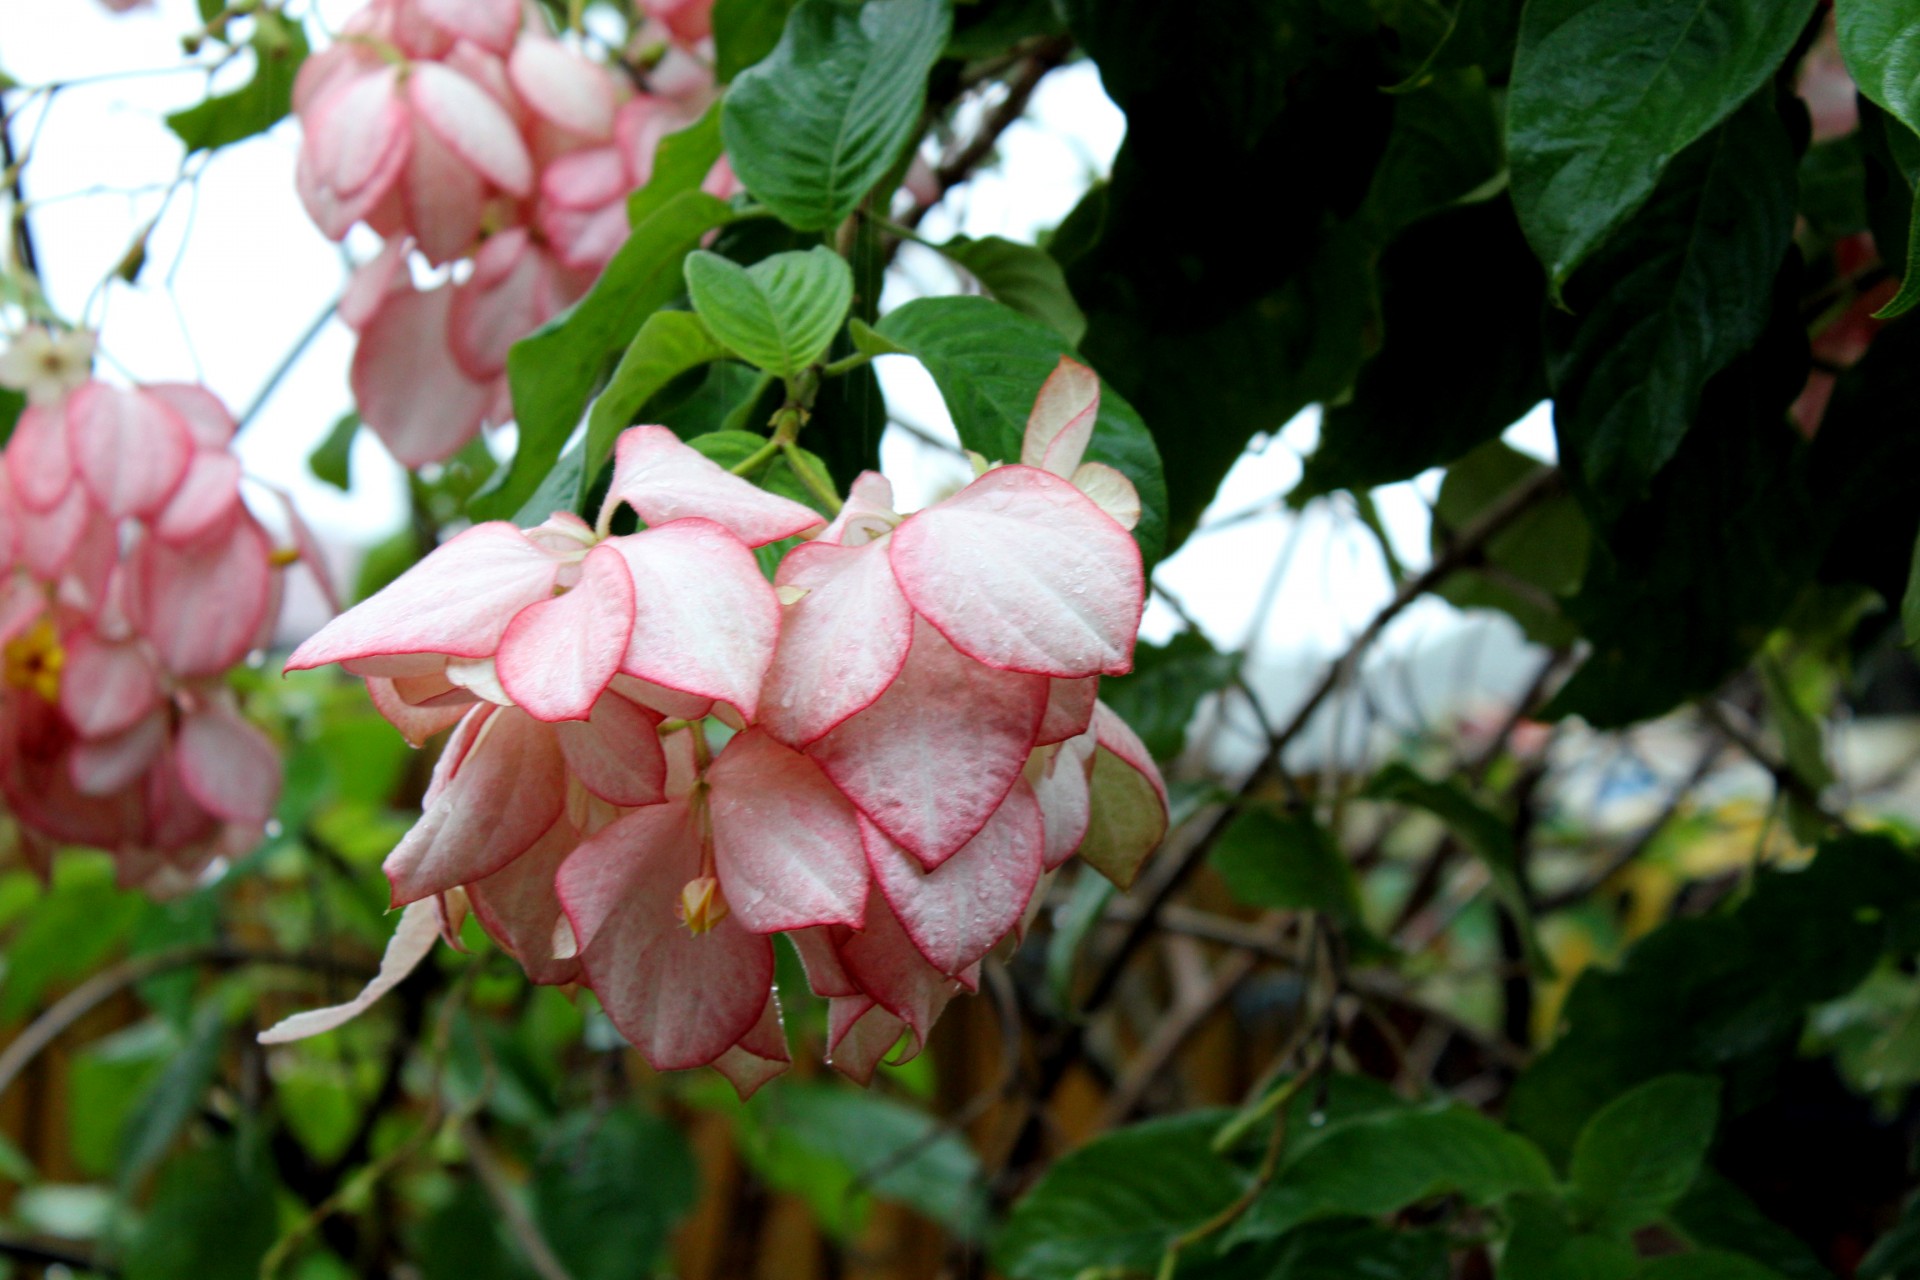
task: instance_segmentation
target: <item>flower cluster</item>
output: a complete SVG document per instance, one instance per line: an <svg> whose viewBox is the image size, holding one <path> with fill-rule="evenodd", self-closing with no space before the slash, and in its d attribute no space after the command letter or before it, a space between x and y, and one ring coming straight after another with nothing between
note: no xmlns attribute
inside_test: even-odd
<svg viewBox="0 0 1920 1280"><path fill-rule="evenodd" d="M655 1L664 18L641 29L647 90L639 93L541 28L535 8L513 0L376 0L348 21L338 43L302 65L293 103L305 129L296 176L299 193L313 221L334 240L362 221L388 241L382 253L358 272L341 303L340 317L360 334L350 376L361 416L405 466L414 467L449 457L489 423L511 416L504 368L509 347L581 295L618 248L626 233L625 196L647 180L658 139L698 118L715 94L708 66L687 51L706 38L706 3ZM435 268L464 264L457 277L420 289L411 270L416 257ZM709 179L709 190L726 195L733 181L723 162Z"/></svg>
<svg viewBox="0 0 1920 1280"><path fill-rule="evenodd" d="M918 1047L951 996L976 984L981 958L1021 927L1045 875L1077 852L1109 877L1126 882L1166 828L1165 788L1138 738L1096 698L1100 676L1127 672L1145 591L1131 483L1107 466L1079 463L1095 421L1100 386L1092 372L1065 360L1039 395L1019 464L990 467L956 495L908 517L892 511L888 482L868 472L832 522L727 472L659 426L625 432L598 529L565 512L528 531L497 522L470 528L294 651L290 670L337 662L365 678L375 703L413 743L451 727L419 821L385 863L396 904L414 904L396 942L416 959L431 944L430 915L450 922L464 902L536 982L589 984L620 1031L659 1069L715 1064L747 1093L789 1061L774 990L772 934L788 934L817 993L831 1001L830 1061L861 1081L906 1033ZM366 1003L305 1015L276 1039L335 1026ZM769 583L751 549L801 535ZM607 536L622 503L639 517L640 532Z"/></svg>
<svg viewBox="0 0 1920 1280"><path fill-rule="evenodd" d="M86 378L90 339L52 339L42 334L17 342L0 365L0 380L27 387L31 401L0 457L0 792L37 863L62 844L90 845L115 854L121 882L162 893L188 887L214 857L244 853L258 842L278 797L281 767L274 743L241 716L223 674L268 641L277 618L282 568L312 546L289 506L288 516L302 551L281 553L242 500L240 467L229 447L236 423L216 398L199 385L167 384L124 389Z"/></svg>

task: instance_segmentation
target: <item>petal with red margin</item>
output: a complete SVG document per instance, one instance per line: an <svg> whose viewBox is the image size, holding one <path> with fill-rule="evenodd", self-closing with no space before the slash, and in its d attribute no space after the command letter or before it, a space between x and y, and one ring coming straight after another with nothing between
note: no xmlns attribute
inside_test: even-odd
<svg viewBox="0 0 1920 1280"><path fill-rule="evenodd" d="M5 448L5 459L15 495L22 507L31 512L47 512L59 505L73 485L73 468L68 439L68 424L64 405L49 407L29 406L21 414Z"/></svg>
<svg viewBox="0 0 1920 1280"><path fill-rule="evenodd" d="M618 551L603 545L590 550L582 562L580 579L567 593L528 605L514 616L501 638L495 662L501 685L513 701L538 719L549 721L586 720L619 667L631 636L634 612L634 584Z"/></svg>
<svg viewBox="0 0 1920 1280"><path fill-rule="evenodd" d="M783 607L779 639L762 694L761 719L767 730L791 746L806 747L853 715L874 704L905 665L913 631L912 611L894 579L884 544L855 548L815 542L794 547L782 560L775 577L776 585L804 590L806 595Z"/></svg>
<svg viewBox="0 0 1920 1280"><path fill-rule="evenodd" d="M506 66L511 85L531 109L551 123L587 139L598 141L611 138L617 101L614 85L600 65L586 61L560 42L528 32L515 43Z"/></svg>
<svg viewBox="0 0 1920 1280"><path fill-rule="evenodd" d="M616 470L605 501L610 504L626 501L650 527L687 517L702 517L724 526L749 546L761 546L825 526L825 519L808 507L768 492L719 466L662 426L638 426L623 432L616 443Z"/></svg>
<svg viewBox="0 0 1920 1280"><path fill-rule="evenodd" d="M730 1081L741 1101L747 1100L765 1084L789 1069L791 1061L776 991L770 991L760 1018L744 1037L713 1062L713 1066Z"/></svg>
<svg viewBox="0 0 1920 1280"><path fill-rule="evenodd" d="M590 792L616 806L629 807L656 803L665 798L666 763L658 728L663 717L614 692L601 695L587 720L563 722L555 727L569 770Z"/></svg>
<svg viewBox="0 0 1920 1280"><path fill-rule="evenodd" d="M1045 746L1080 736L1088 729L1098 694L1099 677L1094 676L1076 680L1055 679L1050 681L1047 708L1035 746Z"/></svg>
<svg viewBox="0 0 1920 1280"><path fill-rule="evenodd" d="M494 386L470 379L455 361L449 347L448 327L453 291L449 285L421 292L406 288L387 295L362 330L350 369L350 382L363 419L401 464L411 469L449 458L476 435L494 399Z"/></svg>
<svg viewBox="0 0 1920 1280"><path fill-rule="evenodd" d="M1062 478L1069 477L1079 465L1097 420L1100 397L1100 380L1091 368L1063 356L1040 390L1026 425L1020 460L1024 465L1040 468Z"/></svg>
<svg viewBox="0 0 1920 1280"><path fill-rule="evenodd" d="M240 484L242 472L238 458L223 449L201 449L193 457L183 478L152 526L156 536L168 542L181 543L190 542L209 534L235 515L241 505Z"/></svg>
<svg viewBox="0 0 1920 1280"><path fill-rule="evenodd" d="M1090 732L1038 751L1030 758L1024 773L1042 809L1045 831L1044 865L1049 872L1064 864L1079 848L1086 834L1090 818L1089 774L1097 743L1095 735Z"/></svg>
<svg viewBox="0 0 1920 1280"><path fill-rule="evenodd" d="M555 884L559 867L579 843L579 834L564 820L555 823L530 849L495 873L466 885L467 896L488 933L518 960L532 982L549 986L579 981L581 971L577 956L556 956L554 944L556 926L564 919Z"/></svg>
<svg viewBox="0 0 1920 1280"><path fill-rule="evenodd" d="M513 196L524 197L532 192L534 172L532 160L512 118L492 95L468 77L444 65L425 61L413 63L407 82L407 97L414 111L457 156L487 180Z"/></svg>
<svg viewBox="0 0 1920 1280"><path fill-rule="evenodd" d="M1091 812L1088 829L1078 853L1094 869L1124 890L1131 884L1142 862L1157 847L1169 826L1165 785L1151 757L1129 726L1103 703L1095 708L1093 729L1100 747L1094 756L1089 782Z"/></svg>
<svg viewBox="0 0 1920 1280"><path fill-rule="evenodd" d="M928 963L883 898L877 891L867 906L865 930L849 933L839 945L840 958L850 977L873 999L912 1028L921 1045L952 996L960 990L960 982Z"/></svg>
<svg viewBox="0 0 1920 1280"><path fill-rule="evenodd" d="M486 210L486 181L417 117L413 120L411 151L399 188L408 227L428 261L437 267L466 256L480 234Z"/></svg>
<svg viewBox="0 0 1920 1280"><path fill-rule="evenodd" d="M379 677L365 677L369 696L377 711L402 734L409 744L417 748L432 736L449 728L468 712L473 704L469 697L444 705L423 706L412 704L397 692L395 680Z"/></svg>
<svg viewBox="0 0 1920 1280"><path fill-rule="evenodd" d="M141 545L130 578L130 612L171 673L184 677L216 675L238 662L252 646L274 595L271 549L263 532L251 519L239 519L212 537L178 547L151 538Z"/></svg>
<svg viewBox="0 0 1920 1280"><path fill-rule="evenodd" d="M76 471L109 517L152 516L161 510L180 484L194 455L194 440L185 422L165 401L138 390L127 390L91 381L73 394L67 405L68 438Z"/></svg>
<svg viewBox="0 0 1920 1280"><path fill-rule="evenodd" d="M867 896L868 877L857 812L812 760L782 745L761 730L749 730L734 737L706 773L717 871L731 913L748 929L760 934L830 924L860 925Z"/></svg>
<svg viewBox="0 0 1920 1280"><path fill-rule="evenodd" d="M225 821L260 827L271 818L281 790L281 761L277 746L264 732L223 707L214 706L187 715L180 724L175 759L183 785L198 804Z"/></svg>
<svg viewBox="0 0 1920 1280"><path fill-rule="evenodd" d="M635 587L634 625L621 671L683 693L732 703L749 721L756 715L762 682L773 655L779 624L779 606L772 584L765 579L752 552L724 527L705 519L683 519L608 541L625 559Z"/></svg>
<svg viewBox="0 0 1920 1280"><path fill-rule="evenodd" d="M84 631L64 638L65 659L60 678L60 709L74 729L83 738L102 738L122 732L153 711L161 698L160 676L139 642L111 642Z"/></svg>

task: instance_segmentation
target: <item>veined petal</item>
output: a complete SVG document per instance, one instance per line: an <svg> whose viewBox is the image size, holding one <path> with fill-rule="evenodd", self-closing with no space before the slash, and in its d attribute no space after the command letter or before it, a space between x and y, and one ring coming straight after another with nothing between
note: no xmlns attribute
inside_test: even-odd
<svg viewBox="0 0 1920 1280"><path fill-rule="evenodd" d="M538 719L550 721L585 720L606 688L626 653L634 619L634 584L618 551L602 544L585 556L579 581L565 594L529 605L516 614L501 637L496 662L501 684L512 700Z"/></svg>
<svg viewBox="0 0 1920 1280"><path fill-rule="evenodd" d="M1048 696L1045 678L987 668L958 652L927 624L918 621L906 664L881 698L815 743L809 751L836 785L876 825L932 869L957 851L985 826L1016 781L1036 738Z"/></svg>
<svg viewBox="0 0 1920 1280"><path fill-rule="evenodd" d="M494 97L468 77L440 63L427 61L412 63L407 83L407 96L412 108L450 149L488 181L517 198L530 194L533 184L533 164L515 123Z"/></svg>
<svg viewBox="0 0 1920 1280"><path fill-rule="evenodd" d="M1081 464L1070 477L1071 482L1122 528L1131 531L1137 526L1142 514L1142 506L1136 487L1124 474L1107 464L1091 462Z"/></svg>
<svg viewBox="0 0 1920 1280"><path fill-rule="evenodd" d="M1087 731L1097 699L1099 676L1076 680L1056 679L1050 681L1047 708L1035 746L1045 746L1079 736Z"/></svg>
<svg viewBox="0 0 1920 1280"><path fill-rule="evenodd" d="M516 614L528 606L551 598L560 565L509 522L497 521L473 526L441 546L376 594L337 618L293 651L286 670L301 670L334 662L394 655L433 654L470 658L492 656Z"/></svg>
<svg viewBox="0 0 1920 1280"><path fill-rule="evenodd" d="M1122 889L1129 887L1140 866L1165 835L1169 821L1165 785L1148 752L1129 726L1102 703L1095 708L1092 731L1098 742L1089 777L1090 823L1078 853L1087 863Z"/></svg>
<svg viewBox="0 0 1920 1280"><path fill-rule="evenodd" d="M558 41L529 32L516 41L506 64L510 83L529 107L550 122L573 133L598 141L611 137L617 101L613 83L600 65L589 62Z"/></svg>
<svg viewBox="0 0 1920 1280"><path fill-rule="evenodd" d="M763 545L825 526L825 519L807 507L768 492L731 473L680 440L670 429L662 426L639 426L624 431L617 442L615 473L605 501L610 504L626 501L650 527L687 517L704 517L728 529L750 547Z"/></svg>
<svg viewBox="0 0 1920 1280"><path fill-rule="evenodd" d="M194 441L184 421L162 400L137 390L127 390L91 381L73 394L68 403L69 440L77 472L103 509L113 519L157 514L180 484L194 455Z"/></svg>
<svg viewBox="0 0 1920 1280"><path fill-rule="evenodd" d="M761 698L761 724L791 746L805 747L878 699L905 664L913 632L912 611L895 580L883 543L856 548L811 541L793 548L783 559L776 574L776 585L804 590L806 595L783 607L779 639Z"/></svg>
<svg viewBox="0 0 1920 1280"><path fill-rule="evenodd" d="M711 1064L727 1078L743 1102L766 1083L789 1069L791 1062L776 989L769 992L761 1017L742 1039Z"/></svg>
<svg viewBox="0 0 1920 1280"><path fill-rule="evenodd" d="M1062 478L1070 477L1079 465L1097 420L1101 382L1092 369L1063 356L1040 390L1026 427L1020 461L1025 465L1040 468Z"/></svg>
<svg viewBox="0 0 1920 1280"><path fill-rule="evenodd" d="M252 647L273 598L272 550L262 530L250 519L238 519L225 530L191 544L176 546L151 538L141 545L130 575L130 611L168 670L183 677L216 675L234 664Z"/></svg>
<svg viewBox="0 0 1920 1280"><path fill-rule="evenodd" d="M759 934L829 924L860 925L867 896L868 875L856 810L811 760L777 742L763 731L751 729L734 737L707 772L716 866L729 907L744 927Z"/></svg>
<svg viewBox="0 0 1920 1280"><path fill-rule="evenodd" d="M430 899L412 903L403 913L385 951L377 976L352 1000L344 1004L294 1014L257 1035L260 1043L275 1044L292 1042L331 1030L358 1016L410 974L425 959L440 935L437 904Z"/></svg>
<svg viewBox="0 0 1920 1280"><path fill-rule="evenodd" d="M891 555L897 578L912 605L965 654L989 666L1068 678L1128 672L1144 599L1145 580L1138 548L1132 538L1067 481L1031 467L1011 466L991 470L952 497L909 518L892 536Z"/></svg>
<svg viewBox="0 0 1920 1280"><path fill-rule="evenodd" d="M278 748L264 732L223 707L214 706L187 715L180 725L175 760L183 785L198 804L225 821L261 827L271 818L281 790L281 763Z"/></svg>
<svg viewBox="0 0 1920 1280"><path fill-rule="evenodd" d="M665 798L666 761L658 729L662 717L614 692L604 693L595 704L588 720L562 722L555 727L569 770L589 791L612 804L623 807L653 804Z"/></svg>
<svg viewBox="0 0 1920 1280"><path fill-rule="evenodd" d="M922 1044L937 1018L961 985L959 980L940 971L926 960L882 896L876 891L866 910L866 925L862 931L850 932L839 945L839 956L850 977L874 1000L908 1025Z"/></svg>
<svg viewBox="0 0 1920 1280"><path fill-rule="evenodd" d="M558 956L555 947L556 926L564 919L555 884L559 866L580 842L578 834L567 821L558 821L530 848L499 871L466 885L467 896L488 933L519 961L533 983L556 985L578 981L581 975L577 955Z"/></svg>

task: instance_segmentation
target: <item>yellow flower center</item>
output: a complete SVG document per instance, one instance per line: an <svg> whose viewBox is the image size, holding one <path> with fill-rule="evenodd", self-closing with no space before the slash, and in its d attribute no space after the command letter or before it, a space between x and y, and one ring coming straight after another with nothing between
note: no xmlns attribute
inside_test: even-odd
<svg viewBox="0 0 1920 1280"><path fill-rule="evenodd" d="M677 906L677 917L685 924L691 934L698 936L712 929L730 913L717 880L714 876L701 876L689 881L683 888Z"/></svg>
<svg viewBox="0 0 1920 1280"><path fill-rule="evenodd" d="M7 643L3 653L4 677L8 686L31 689L48 702L58 701L60 687L60 675L66 658L51 620L43 617L25 632Z"/></svg>

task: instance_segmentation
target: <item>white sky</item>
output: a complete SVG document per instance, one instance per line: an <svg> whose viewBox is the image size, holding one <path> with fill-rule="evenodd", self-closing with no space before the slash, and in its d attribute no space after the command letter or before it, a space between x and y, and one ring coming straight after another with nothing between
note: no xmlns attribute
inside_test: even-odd
<svg viewBox="0 0 1920 1280"><path fill-rule="evenodd" d="M161 118L205 94L200 73L151 74L181 65L178 36L198 25L192 0L160 0L155 8L115 18L90 0L10 0L0 66L24 86L130 72L66 88L23 112L14 137L35 143L25 176L48 294L63 316L99 324L109 370L140 380L201 379L241 414L346 278L342 253L310 224L293 191L297 129L291 122L213 157L196 185L178 190L159 218L141 285L100 288L180 170L181 149ZM1196 537L1156 574L1222 646L1251 646L1268 659L1336 652L1389 595L1378 548L1336 499L1298 517L1277 508L1318 428L1311 411L1240 459L1208 519L1271 503L1266 513ZM1028 239L1066 214L1091 180L1105 172L1124 135L1125 119L1104 95L1094 68L1083 62L1046 78L1026 119L1004 135L999 162L930 216L923 229L935 239L956 231ZM354 452L354 490L346 496L308 476L304 458L351 403L345 379L352 337L336 320L307 349L238 444L249 474L288 489L324 540L344 548L370 545L398 525L404 507L401 474L372 436L363 432ZM883 443L883 460L909 510L965 478L951 457L896 430ZM1426 561L1427 502L1438 488L1435 473L1378 491L1377 501L1403 561ZM888 358L880 369L894 413L938 435L952 433L930 378L909 359ZM904 253L885 301L958 288L958 279L935 254ZM1417 646L1458 629L1458 614L1427 600L1392 630L1387 646ZM1542 409L1509 435L1512 442L1549 457L1552 436ZM1150 637L1177 629L1171 613L1156 603L1146 621ZM323 9L335 22L356 5L326 0ZM1290 542L1278 583L1265 585ZM365 257L372 239L348 246Z"/></svg>

